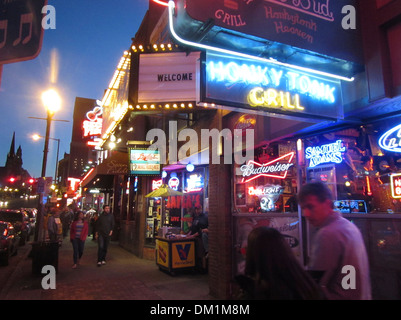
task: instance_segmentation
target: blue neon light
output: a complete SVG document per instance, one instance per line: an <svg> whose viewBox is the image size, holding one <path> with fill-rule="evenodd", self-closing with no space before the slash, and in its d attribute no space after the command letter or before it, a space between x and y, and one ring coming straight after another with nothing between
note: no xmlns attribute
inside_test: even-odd
<svg viewBox="0 0 401 320"><path fill-rule="evenodd" d="M401 152L401 124L400 124L387 131L386 133L381 136L378 142L379 145L382 149L393 152ZM397 132L397 134L393 134Z"/></svg>
<svg viewBox="0 0 401 320"><path fill-rule="evenodd" d="M190 41L184 39L178 36L174 28L173 19L175 7L175 4L173 0L169 0L168 5L169 25L170 31L173 37L178 41L185 45L191 46L203 49L221 53L233 55L238 57L256 60L263 62L268 62L276 65L281 66L292 68L303 72L303 71L331 78L350 82L354 81L354 77L349 78L325 72L303 67L282 62L280 62L272 58L267 59L260 57L233 51L220 48Z"/></svg>
<svg viewBox="0 0 401 320"><path fill-rule="evenodd" d="M305 157L310 160L309 167L312 168L320 164L325 163L340 163L343 161L342 154L345 150L345 147L342 146L342 140L337 140L335 143L327 144L319 146L311 147L306 148L305 153Z"/></svg>
<svg viewBox="0 0 401 320"><path fill-rule="evenodd" d="M242 83L246 85L267 86L270 88L281 88L287 91L298 93L302 95L307 95L316 100L322 100L331 104L336 102L337 93L336 91L339 85L335 86L319 78L286 68L276 66L266 63L263 65L248 64L243 59L240 64L233 61L224 62L211 60L207 64L207 73L208 81L213 82L223 82L229 85Z"/></svg>

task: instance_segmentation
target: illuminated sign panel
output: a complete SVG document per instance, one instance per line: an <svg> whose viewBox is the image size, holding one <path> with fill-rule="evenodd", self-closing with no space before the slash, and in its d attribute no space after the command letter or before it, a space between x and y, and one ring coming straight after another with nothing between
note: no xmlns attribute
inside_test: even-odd
<svg viewBox="0 0 401 320"><path fill-rule="evenodd" d="M129 173L132 175L160 175L161 169L160 158L160 154L158 150L136 149L129 148Z"/></svg>
<svg viewBox="0 0 401 320"><path fill-rule="evenodd" d="M361 47L361 39L359 33L360 27L358 19L353 15L347 15L349 9L357 7L357 0L262 0L258 1L252 0L194 0L185 2L185 11L194 20L205 22L211 19L216 26L256 37L302 49L320 53L325 55L359 63L363 63L363 57ZM346 28L343 22L348 23L354 18L356 24L354 28ZM287 53L276 50L278 55Z"/></svg>
<svg viewBox="0 0 401 320"><path fill-rule="evenodd" d="M378 142L380 147L385 150L393 152L401 152L401 124L397 126L396 126L389 130L384 134L380 137L379 142Z"/></svg>
<svg viewBox="0 0 401 320"><path fill-rule="evenodd" d="M401 198L401 174L394 174L390 175L391 185L392 198Z"/></svg>
<svg viewBox="0 0 401 320"><path fill-rule="evenodd" d="M152 180L152 191L156 190L156 189L160 188L163 182L163 180L161 179L157 180Z"/></svg>
<svg viewBox="0 0 401 320"><path fill-rule="evenodd" d="M196 79L200 56L200 52L192 52L189 54L182 52L171 52L167 53L157 53L141 54L139 62L138 103L174 102L192 101L196 101Z"/></svg>
<svg viewBox="0 0 401 320"><path fill-rule="evenodd" d="M345 150L345 147L342 146L342 140L338 140L334 143L326 144L321 146L309 147L305 149L305 156L309 161L309 167L312 168L320 164L325 163L341 163L343 160L342 154Z"/></svg>
<svg viewBox="0 0 401 320"><path fill-rule="evenodd" d="M206 84L204 100L208 102L213 102L217 104L226 105L249 109L266 111L305 117L309 116L334 119L343 118L340 80L335 80L282 66L258 61L221 54L216 54L208 52L206 58L206 68L205 72Z"/></svg>

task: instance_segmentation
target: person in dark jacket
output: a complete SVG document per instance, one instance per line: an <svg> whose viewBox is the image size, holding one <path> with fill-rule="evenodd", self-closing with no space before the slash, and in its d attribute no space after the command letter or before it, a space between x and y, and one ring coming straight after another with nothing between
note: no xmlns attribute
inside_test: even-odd
<svg viewBox="0 0 401 320"><path fill-rule="evenodd" d="M115 222L114 223L114 218L110 211L110 205L103 205L103 213L99 217L96 223L96 236L98 243L98 260L97 264L99 267L106 264L106 257L108 248L113 231Z"/></svg>
<svg viewBox="0 0 401 320"><path fill-rule="evenodd" d="M259 227L252 230L249 235L246 256L245 274L236 276L236 280L242 291L238 298L243 299L268 300L319 300L324 298L319 286L303 268L294 255L284 237L278 230L268 227Z"/></svg>

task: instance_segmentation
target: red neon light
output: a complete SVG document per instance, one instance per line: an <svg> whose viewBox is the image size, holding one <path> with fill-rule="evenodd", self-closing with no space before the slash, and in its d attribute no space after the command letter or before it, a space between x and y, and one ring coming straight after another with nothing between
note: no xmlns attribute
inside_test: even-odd
<svg viewBox="0 0 401 320"><path fill-rule="evenodd" d="M366 175L367 190L367 195L371 196L372 194L370 183L369 177L367 176Z"/></svg>
<svg viewBox="0 0 401 320"><path fill-rule="evenodd" d="M89 171L84 177L82 180L80 180L79 184L81 185L84 180L92 173L95 169L93 166ZM69 177L68 179L70 179Z"/></svg>
<svg viewBox="0 0 401 320"><path fill-rule="evenodd" d="M160 5L168 7L168 1L166 2L159 0L153 0L154 2L160 4Z"/></svg>
<svg viewBox="0 0 401 320"><path fill-rule="evenodd" d="M160 180L152 180L152 191L156 190L157 189L161 186L163 182L161 178Z"/></svg>
<svg viewBox="0 0 401 320"><path fill-rule="evenodd" d="M289 157L288 162L288 164L290 164L295 154L295 152L291 152L271 161L267 163L263 164L261 164L252 160L248 161L247 166L251 164L253 164L261 167L265 166L265 167L273 164L274 163L279 161L284 158ZM279 175L262 173L256 175L252 177L247 180L245 180L245 176L242 180L242 182L248 182L253 180L261 176L270 177L281 179L285 179L288 173L288 170L286 170L283 176Z"/></svg>

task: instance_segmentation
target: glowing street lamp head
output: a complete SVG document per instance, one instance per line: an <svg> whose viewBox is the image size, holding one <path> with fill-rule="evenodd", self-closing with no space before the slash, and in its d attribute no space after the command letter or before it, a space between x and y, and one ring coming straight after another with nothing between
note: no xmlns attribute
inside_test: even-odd
<svg viewBox="0 0 401 320"><path fill-rule="evenodd" d="M41 137L41 136L37 134L33 134L32 137L32 139L36 141L40 139Z"/></svg>
<svg viewBox="0 0 401 320"><path fill-rule="evenodd" d="M61 106L61 99L59 95L56 90L52 89L50 89L42 93L42 101L45 107L49 112L54 114L56 111L60 110Z"/></svg>

